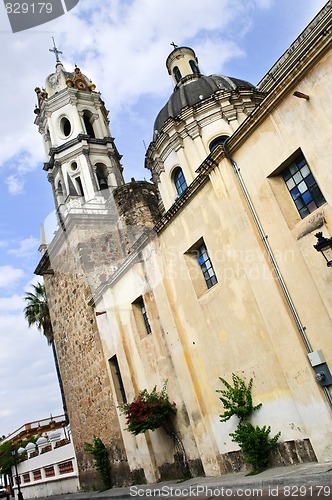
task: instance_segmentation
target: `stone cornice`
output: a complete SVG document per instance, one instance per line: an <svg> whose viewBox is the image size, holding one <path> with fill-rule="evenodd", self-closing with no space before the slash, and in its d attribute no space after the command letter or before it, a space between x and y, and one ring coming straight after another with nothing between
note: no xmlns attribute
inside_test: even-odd
<svg viewBox="0 0 332 500"><path fill-rule="evenodd" d="M313 65L317 60L312 56L315 52L317 45L321 45L321 41L324 37L328 39L331 34L331 15L332 5L329 1L305 29L297 38L289 48L276 62L259 83L258 86L264 92L270 91L274 87L275 83L282 79L290 73L294 74L295 68L297 74L297 69L296 64L304 58L307 59L309 53Z"/></svg>
<svg viewBox="0 0 332 500"><path fill-rule="evenodd" d="M51 268L49 255L47 250L42 256L34 272L34 274L41 276L43 276L47 274L54 274L54 270Z"/></svg>
<svg viewBox="0 0 332 500"><path fill-rule="evenodd" d="M321 11L307 28L294 43L277 62L266 77L261 81L262 89L265 93L268 89L268 94L258 107L251 113L228 140L228 148L231 153L235 152L271 113L286 96L295 89L298 84L315 65L332 47L331 27L332 11L332 7L329 3Z"/></svg>
<svg viewBox="0 0 332 500"><path fill-rule="evenodd" d="M103 145L112 144L114 147L114 139L109 136L105 137L102 139L90 138L90 136L85 134L79 134L77 137L69 141L62 145L55 148L51 148L49 154L50 152L50 158L49 162L45 163L43 169L47 171L52 168L53 168L55 160L55 155L65 151L78 144L85 141L89 144L96 145Z"/></svg>

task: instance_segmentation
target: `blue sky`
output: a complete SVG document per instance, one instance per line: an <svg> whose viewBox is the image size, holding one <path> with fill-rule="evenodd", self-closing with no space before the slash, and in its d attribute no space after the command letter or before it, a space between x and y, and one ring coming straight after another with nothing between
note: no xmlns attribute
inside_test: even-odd
<svg viewBox="0 0 332 500"><path fill-rule="evenodd" d="M54 36L58 47L63 53L61 60L68 71L72 71L76 63L95 83L110 111L110 127L123 161L125 180L149 178L149 172L144 169L144 144L151 142L154 119L172 92L172 83L166 71L165 61L172 48L169 43L190 46L195 50L202 71L206 74L219 73L244 79L256 85L326 2L320 0L171 0L80 0L78 6L60 18L38 27L12 35L4 6L0 4L1 100L2 113L0 123L0 406L0 435L6 435L25 423L61 413L62 409L53 363L51 350L40 333L27 327L22 311L24 304L22 297L36 279L33 273L39 259L39 226L52 215L53 203L51 187L42 168L45 159L42 140L34 123L35 86L43 87L47 75L54 71L55 57L49 51Z"/></svg>

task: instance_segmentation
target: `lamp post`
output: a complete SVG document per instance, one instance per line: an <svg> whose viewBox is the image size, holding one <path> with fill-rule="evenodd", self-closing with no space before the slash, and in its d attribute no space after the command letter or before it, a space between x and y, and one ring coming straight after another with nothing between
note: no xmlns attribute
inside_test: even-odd
<svg viewBox="0 0 332 500"><path fill-rule="evenodd" d="M324 237L322 232L317 232L319 233L314 234L318 241L317 241L316 245L313 245L315 249L319 252L321 252L323 256L327 263L327 266L330 267L332 266L332 238L326 238Z"/></svg>
<svg viewBox="0 0 332 500"><path fill-rule="evenodd" d="M23 495L21 491L19 475L18 476L17 461L17 451L15 447L13 445L11 448L11 454L13 458L14 462L16 478L16 480L18 491L18 496L17 494L18 500L24 500Z"/></svg>

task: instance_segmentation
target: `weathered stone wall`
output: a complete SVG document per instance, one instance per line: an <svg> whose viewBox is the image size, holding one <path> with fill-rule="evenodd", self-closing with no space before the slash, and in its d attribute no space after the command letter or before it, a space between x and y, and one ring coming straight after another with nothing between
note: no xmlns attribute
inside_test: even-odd
<svg viewBox="0 0 332 500"><path fill-rule="evenodd" d="M159 209L159 196L156 187L151 183L144 181L133 181L115 189L113 193L117 212L119 216L120 227L123 233L123 241L125 242L128 254L131 253L131 247L139 238L146 228L152 229L159 219L161 215Z"/></svg>
<svg viewBox="0 0 332 500"><path fill-rule="evenodd" d="M118 190L116 201L111 197L107 202L107 211L101 210L100 214L75 213L69 216L57 233L48 250L50 262L47 272L51 267L52 273L41 271L44 276L60 369L77 458L82 489L95 489L101 487L98 475L93 467L92 458L84 450L84 443L93 441L94 436L99 437L110 450L113 483L119 485L130 482L130 472L128 466L106 364L98 331L93 303L94 291L114 273L130 251L130 247L146 229L152 227L158 216L158 200L154 186L146 182L132 182Z"/></svg>
<svg viewBox="0 0 332 500"><path fill-rule="evenodd" d="M93 296L93 290L111 271L110 262L121 259L122 254L120 238L116 230L109 227L107 221L90 225L85 221L73 226L68 232L63 232L51 254L51 264L54 274L48 274L44 276L61 373L78 463L81 487L85 489L93 489L101 487L100 482L92 463L92 458L84 450L84 443L93 441L94 436L99 437L110 450L110 455L113 466L112 478L115 484L123 484L129 481L129 472L106 365L103 355L93 307L87 305Z"/></svg>

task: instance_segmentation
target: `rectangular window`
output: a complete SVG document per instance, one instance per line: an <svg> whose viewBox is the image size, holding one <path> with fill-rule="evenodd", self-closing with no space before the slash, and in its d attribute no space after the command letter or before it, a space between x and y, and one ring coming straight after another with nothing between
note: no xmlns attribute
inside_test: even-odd
<svg viewBox="0 0 332 500"><path fill-rule="evenodd" d="M320 190L302 153L284 170L283 170L281 174L284 180L297 209L300 214L301 218L304 218L315 210L320 206L326 202Z"/></svg>
<svg viewBox="0 0 332 500"><path fill-rule="evenodd" d="M41 470L39 469L35 470L33 472L33 478L36 482L36 480L41 480L42 478Z"/></svg>
<svg viewBox="0 0 332 500"><path fill-rule="evenodd" d="M207 287L210 288L217 283L217 280L215 272L205 244L203 242L197 249L197 258L203 274Z"/></svg>
<svg viewBox="0 0 332 500"><path fill-rule="evenodd" d="M138 304L140 308L143 319L147 334L150 334L151 332L151 327L149 321L145 304L142 298L138 303Z"/></svg>
<svg viewBox="0 0 332 500"><path fill-rule="evenodd" d="M196 294L198 298L204 295L208 290L218 283L217 277L213 266L212 261L203 238L200 238L193 246L186 251L184 255L187 268L191 278Z"/></svg>
<svg viewBox="0 0 332 500"><path fill-rule="evenodd" d="M55 476L55 470L53 464L52 466L48 466L44 468L45 474L45 476L46 478Z"/></svg>
<svg viewBox="0 0 332 500"><path fill-rule="evenodd" d="M132 303L133 311L138 332L141 339L149 335L152 331L147 311L146 303L142 296L141 296ZM149 305L151 305L151 299L148 294L144 297L149 301Z"/></svg>
<svg viewBox="0 0 332 500"><path fill-rule="evenodd" d="M117 356L116 355L109 359L109 364L111 372L113 382L116 394L117 399L120 404L125 404L127 401L126 395L122 378L117 358Z"/></svg>
<svg viewBox="0 0 332 500"><path fill-rule="evenodd" d="M60 475L69 473L74 472L74 469L72 461L70 461L72 460L68 461L58 464L59 472Z"/></svg>

